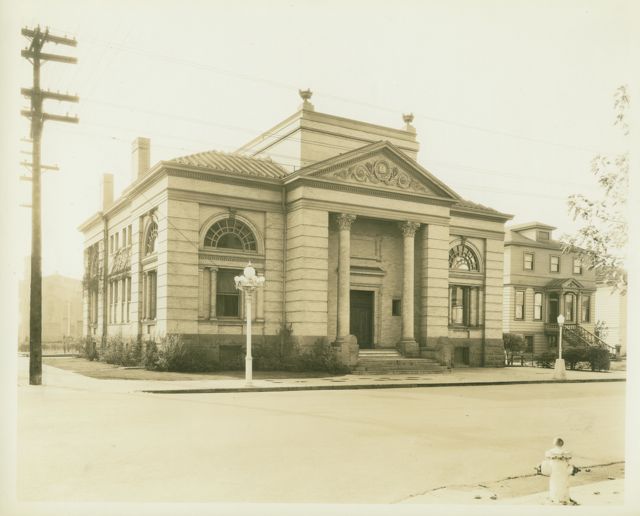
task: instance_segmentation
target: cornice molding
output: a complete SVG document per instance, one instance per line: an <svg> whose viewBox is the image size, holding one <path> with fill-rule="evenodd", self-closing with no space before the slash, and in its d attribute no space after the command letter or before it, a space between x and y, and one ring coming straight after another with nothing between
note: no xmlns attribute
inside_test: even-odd
<svg viewBox="0 0 640 516"><path fill-rule="evenodd" d="M296 187L301 185L314 187L327 190L340 191L384 198L417 202L423 204L427 204L445 206L450 206L456 201L449 199L413 192L404 192L396 190L387 190L373 186L367 185L361 185L353 183L336 182L325 179L313 177L298 177L295 184L291 183L288 185L288 190L292 190Z"/></svg>
<svg viewBox="0 0 640 516"><path fill-rule="evenodd" d="M410 211L384 209L371 206L358 206L350 204L339 203L306 198L302 198L288 204L288 211L292 212L299 209L312 209L325 211L333 213L346 213L367 218L402 222L410 219L421 224L430 225L448 226L449 218L432 215L417 214L417 213Z"/></svg>
<svg viewBox="0 0 640 516"><path fill-rule="evenodd" d="M271 212L283 213L281 201L274 202L216 194L176 188L167 188L169 200L192 201L203 205L227 207L264 212L268 211Z"/></svg>
<svg viewBox="0 0 640 516"><path fill-rule="evenodd" d="M450 236L463 236L471 238L482 238L496 240L504 240L504 232L489 230L484 230L480 229L463 227L464 226L450 225Z"/></svg>

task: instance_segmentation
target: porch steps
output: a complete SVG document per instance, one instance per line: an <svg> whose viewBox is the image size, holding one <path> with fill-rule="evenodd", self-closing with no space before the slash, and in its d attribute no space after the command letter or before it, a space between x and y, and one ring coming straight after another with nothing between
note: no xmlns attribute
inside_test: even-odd
<svg viewBox="0 0 640 516"><path fill-rule="evenodd" d="M360 350L357 364L352 371L353 374L409 374L432 373L441 373L447 370L445 367L439 364L436 360L428 358L411 358L403 357L396 349L379 349L375 350Z"/></svg>

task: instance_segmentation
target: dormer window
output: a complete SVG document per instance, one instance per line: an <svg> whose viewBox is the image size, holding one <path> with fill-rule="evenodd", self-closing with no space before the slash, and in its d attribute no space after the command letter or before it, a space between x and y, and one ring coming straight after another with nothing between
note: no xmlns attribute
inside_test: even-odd
<svg viewBox="0 0 640 516"><path fill-rule="evenodd" d="M546 240L545 241L550 239L550 235L549 231L538 231L537 236L539 237L537 238L540 242L542 240Z"/></svg>

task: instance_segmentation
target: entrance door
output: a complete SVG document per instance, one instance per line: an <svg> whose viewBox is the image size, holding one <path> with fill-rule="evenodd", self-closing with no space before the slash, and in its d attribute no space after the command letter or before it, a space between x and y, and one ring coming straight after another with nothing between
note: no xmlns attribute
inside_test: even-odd
<svg viewBox="0 0 640 516"><path fill-rule="evenodd" d="M350 293L350 334L356 336L359 348L369 349L373 347L373 307L374 293L370 291L362 291L352 290Z"/></svg>
<svg viewBox="0 0 640 516"><path fill-rule="evenodd" d="M558 293L549 293L549 308L548 323L555 323L559 314L559 297Z"/></svg>

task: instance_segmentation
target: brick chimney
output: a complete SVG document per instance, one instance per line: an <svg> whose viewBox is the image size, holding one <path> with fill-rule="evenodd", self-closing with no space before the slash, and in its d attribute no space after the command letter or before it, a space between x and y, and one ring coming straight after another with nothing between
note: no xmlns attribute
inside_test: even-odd
<svg viewBox="0 0 640 516"><path fill-rule="evenodd" d="M114 199L114 183L113 174L105 173L102 178L101 189L101 208L104 213L113 205Z"/></svg>
<svg viewBox="0 0 640 516"><path fill-rule="evenodd" d="M142 137L137 137L132 143L132 182L134 182L145 175L150 170L150 139Z"/></svg>

